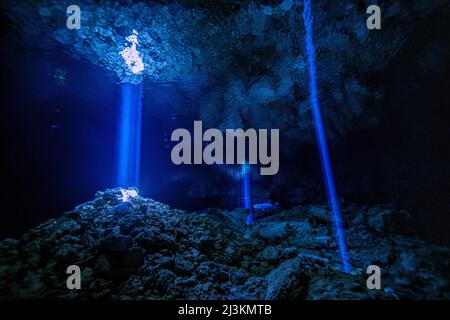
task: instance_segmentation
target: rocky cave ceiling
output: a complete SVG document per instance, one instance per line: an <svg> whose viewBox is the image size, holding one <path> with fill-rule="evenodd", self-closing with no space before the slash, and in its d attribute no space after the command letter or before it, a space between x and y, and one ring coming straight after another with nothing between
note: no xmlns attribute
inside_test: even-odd
<svg viewBox="0 0 450 320"><path fill-rule="evenodd" d="M259 128L279 128L286 139L306 142L312 139L312 125L309 112L308 83L304 49L304 29L301 13L303 9L303 1L285 0L245 1L239 0L190 0L141 2L137 1L121 2L84 0L77 3L81 9L81 30L66 29L66 3L58 0L50 1L29 0L19 2L8 0L1 3L3 9L20 31L26 44L49 50L58 49L75 58L101 66L118 82L139 82L143 80L177 83L186 93L195 88L201 93L194 104L186 108L187 112L196 112L208 126L222 128L250 127ZM331 1L315 0L314 4L315 36L320 97L330 139L346 134L350 128L376 125L384 88L382 84L372 80L397 56L413 33L413 24L450 8L447 0L421 1L397 0L383 6L383 32L371 32L366 29L366 9L374 1ZM138 48L146 69L137 76L131 72L119 53L127 44L125 38L134 31L138 32Z"/></svg>

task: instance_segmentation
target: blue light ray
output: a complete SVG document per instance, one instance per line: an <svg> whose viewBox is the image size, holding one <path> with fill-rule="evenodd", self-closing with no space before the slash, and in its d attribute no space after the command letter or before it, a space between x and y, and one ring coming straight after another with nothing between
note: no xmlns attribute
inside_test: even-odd
<svg viewBox="0 0 450 320"><path fill-rule="evenodd" d="M247 216L247 224L251 224L253 220L252 210L251 197L250 171L250 165L246 163L244 163L241 167L240 178L241 176L242 200L242 204L243 208L249 210L249 214Z"/></svg>
<svg viewBox="0 0 450 320"><path fill-rule="evenodd" d="M142 94L143 84L122 83L120 101L118 110L117 145L117 182L118 186L125 188L139 185L140 167L141 139L142 107Z"/></svg>
<svg viewBox="0 0 450 320"><path fill-rule="evenodd" d="M327 142L320 110L320 105L318 99L316 72L315 49L313 42L313 18L311 10L311 0L304 0L304 5L303 18L306 31L306 35L305 40L309 75L310 89L310 98L314 123L315 125L315 131L320 157L327 195L333 214L333 220L336 237L338 242L343 272L351 273L351 265L349 261L349 256L345 238L336 189L328 152Z"/></svg>

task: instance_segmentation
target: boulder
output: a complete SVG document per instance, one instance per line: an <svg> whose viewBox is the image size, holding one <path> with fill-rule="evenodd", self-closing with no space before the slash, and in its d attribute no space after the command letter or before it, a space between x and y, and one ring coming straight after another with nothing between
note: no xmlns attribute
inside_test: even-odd
<svg viewBox="0 0 450 320"><path fill-rule="evenodd" d="M271 262L276 261L279 257L280 252L278 248L272 246L268 246L270 247L267 247L258 254L258 258L262 260Z"/></svg>
<svg viewBox="0 0 450 320"><path fill-rule="evenodd" d="M118 221L118 224L120 228L120 232L127 234L132 231L135 227L143 226L144 223L143 218L140 214L129 214L131 215L126 215L121 217Z"/></svg>
<svg viewBox="0 0 450 320"><path fill-rule="evenodd" d="M308 210L308 214L316 218L318 221L323 223L330 222L331 220L330 212L326 209L325 210L322 206L316 205L311 205Z"/></svg>
<svg viewBox="0 0 450 320"><path fill-rule="evenodd" d="M182 274L189 274L193 271L194 267L194 265L191 261L178 257L176 258L175 259L175 272Z"/></svg>
<svg viewBox="0 0 450 320"><path fill-rule="evenodd" d="M308 282L308 278L301 268L301 260L298 258L293 258L283 263L269 273L266 277L267 285L267 289L264 296L264 299L269 300L292 300L299 299L305 296L307 292Z"/></svg>
<svg viewBox="0 0 450 320"><path fill-rule="evenodd" d="M393 232L398 227L406 222L409 218L409 214L406 210L397 211L389 209L384 210L376 208L371 208L368 213L367 223L370 228L378 232Z"/></svg>
<svg viewBox="0 0 450 320"><path fill-rule="evenodd" d="M261 227L259 231L259 237L267 241L273 241L282 239L286 237L287 236L286 227L287 222L280 222L276 223L272 223Z"/></svg>

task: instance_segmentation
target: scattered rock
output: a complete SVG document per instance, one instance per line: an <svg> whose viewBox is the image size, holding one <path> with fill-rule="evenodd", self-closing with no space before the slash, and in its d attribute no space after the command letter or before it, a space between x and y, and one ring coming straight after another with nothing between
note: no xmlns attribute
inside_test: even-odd
<svg viewBox="0 0 450 320"><path fill-rule="evenodd" d="M138 196L127 202L119 200L121 190L111 189L98 193L95 200L78 206L58 219L53 219L30 230L19 240L6 239L0 242L0 298L54 298L161 299L417 299L450 299L448 272L450 257L448 248L432 245L395 234L395 219L406 215L394 209L378 207L362 208L355 206L341 208L346 221L359 221L346 227L347 241L355 271L351 274L340 273L340 262L335 239L325 206L301 206L257 219L250 227L242 227L237 220L246 218L239 211L227 212L216 209L207 214L187 213ZM383 285L396 291L368 292L365 288L365 268L371 264L383 265ZM71 264L80 265L86 285L83 289L69 292L65 289L65 266Z"/></svg>
<svg viewBox="0 0 450 320"><path fill-rule="evenodd" d="M272 262L278 259L279 255L279 249L275 248L277 247L269 246L259 253L258 256L259 259Z"/></svg>
<svg viewBox="0 0 450 320"><path fill-rule="evenodd" d="M133 213L133 205L129 202L121 202L120 204L115 207L114 213L118 216L132 215Z"/></svg>
<svg viewBox="0 0 450 320"><path fill-rule="evenodd" d="M267 290L263 299L272 300L294 300L299 299L305 296L307 292L308 280L307 276L301 269L300 259L294 258L283 263L269 273L266 278L267 280Z"/></svg>
<svg viewBox="0 0 450 320"><path fill-rule="evenodd" d="M326 209L323 208L323 207L315 205L313 205L309 207L308 213L312 216L319 220L320 222L327 223L331 221L330 212Z"/></svg>
<svg viewBox="0 0 450 320"><path fill-rule="evenodd" d="M284 238L287 236L286 229L286 223L284 222L277 222L279 223L275 223L263 226L259 231L259 236L263 239L269 241L279 240Z"/></svg>
<svg viewBox="0 0 450 320"><path fill-rule="evenodd" d="M157 259L155 262L158 266L166 268L170 268L173 264L174 262L173 258L165 256L161 256L163 257Z"/></svg>
<svg viewBox="0 0 450 320"><path fill-rule="evenodd" d="M397 226L401 225L401 224L406 222L409 218L409 213L404 210L396 211L388 209L384 210L380 210L377 208L371 208L368 213L367 223L370 228L379 232L393 232Z"/></svg>
<svg viewBox="0 0 450 320"><path fill-rule="evenodd" d="M130 233L133 229L143 225L144 223L143 218L141 215L135 214L130 214L122 217L118 220L118 223L120 227L120 232L126 234Z"/></svg>
<svg viewBox="0 0 450 320"><path fill-rule="evenodd" d="M55 254L55 258L60 261L69 262L74 262L74 264L77 260L81 260L83 257L83 248L81 245L64 243L63 245L58 248Z"/></svg>

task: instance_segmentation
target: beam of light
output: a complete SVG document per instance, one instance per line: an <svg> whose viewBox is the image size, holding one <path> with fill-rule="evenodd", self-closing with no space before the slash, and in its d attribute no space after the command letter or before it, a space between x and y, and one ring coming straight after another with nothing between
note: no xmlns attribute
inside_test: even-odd
<svg viewBox="0 0 450 320"><path fill-rule="evenodd" d="M351 266L349 260L349 256L346 244L342 221L340 213L337 194L328 152L328 147L321 114L318 96L316 73L315 48L313 42L313 18L311 10L311 0L304 0L304 4L303 19L306 31L306 36L305 40L310 84L310 98L316 137L319 151L328 199L332 210L334 227L340 253L343 272L351 273Z"/></svg>
<svg viewBox="0 0 450 320"><path fill-rule="evenodd" d="M253 208L259 210L267 210L275 208L275 205L269 202L267 202L265 203L254 204L253 207Z"/></svg>
<svg viewBox="0 0 450 320"><path fill-rule="evenodd" d="M121 194L121 197L119 197L119 200L122 200L122 202L127 202L132 198L134 198L138 196L138 192L137 190L133 188L129 189L125 189L121 188L120 190Z"/></svg>
<svg viewBox="0 0 450 320"><path fill-rule="evenodd" d="M124 48L120 53L120 54L129 68L134 74L138 74L145 69L144 64L140 55L139 51L137 50L138 38L138 32L135 30L133 30L133 34L125 38L132 45Z"/></svg>
<svg viewBox="0 0 450 320"><path fill-rule="evenodd" d="M139 185L140 165L141 139L142 107L142 91L143 87L142 83L136 85L129 83L122 83L120 88L121 92L120 100L118 109L117 130L117 185L125 188Z"/></svg>
<svg viewBox="0 0 450 320"><path fill-rule="evenodd" d="M244 209L249 210L249 212L247 216L247 223L248 225L252 223L253 219L252 211L251 196L251 191L250 174L251 172L250 165L246 163L244 163L241 167L240 173L241 183L242 202L242 206Z"/></svg>

